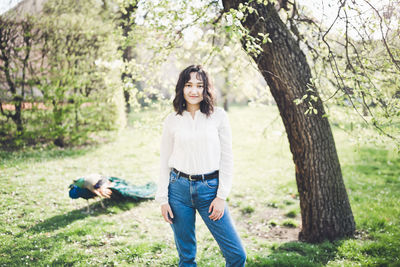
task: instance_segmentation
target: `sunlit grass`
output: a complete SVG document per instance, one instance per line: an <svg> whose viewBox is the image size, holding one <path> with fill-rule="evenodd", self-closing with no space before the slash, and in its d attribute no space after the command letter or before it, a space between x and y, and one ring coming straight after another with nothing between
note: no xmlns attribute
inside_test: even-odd
<svg viewBox="0 0 400 267"><path fill-rule="evenodd" d="M68 186L73 179L91 173L99 173L123 178L135 184L143 184L149 181L158 181L159 147L162 115L152 111L147 111L142 114L132 114L129 119L130 125L112 142L90 147L60 149L54 148L30 149L20 152L1 152L0 175L0 266L45 265L102 266L124 265L137 266L177 266L177 255L170 226L161 219L159 205L153 201L135 203L125 202L105 201L106 209L101 208L98 202L90 201L92 213L85 213L86 201L68 199ZM228 201L238 229L248 253L248 266L337 266L360 265L382 266L399 264L400 246L400 160L391 148L374 146L358 142L338 126L346 120L339 113L331 119L344 178L357 225L357 233L355 238L313 245L295 241L301 224L299 204L294 175L294 167L285 132L276 107L232 107L229 113L233 134L235 177L231 194ZM223 266L224 262L217 245L198 216L198 266ZM141 120L145 127L138 127Z"/></svg>

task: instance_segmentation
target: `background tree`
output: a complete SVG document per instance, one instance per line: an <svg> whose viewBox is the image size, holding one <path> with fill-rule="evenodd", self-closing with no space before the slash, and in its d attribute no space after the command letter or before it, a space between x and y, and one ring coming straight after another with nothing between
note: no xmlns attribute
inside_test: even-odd
<svg viewBox="0 0 400 267"><path fill-rule="evenodd" d="M24 18L18 21L7 17L0 17L0 85L1 89L0 94L0 109L1 113L7 120L11 119L16 127L16 132L17 136L23 135L26 123L23 119L23 108L33 101L33 86L39 82L39 78L33 65L43 63L43 59L34 55L34 49L38 49L38 44L40 41L40 31L35 27L33 18L29 17Z"/></svg>
<svg viewBox="0 0 400 267"><path fill-rule="evenodd" d="M132 33L134 33L133 28L135 25L135 13L138 5L137 1L128 1L130 2L120 4L119 15L119 24L122 30L122 44L120 48L122 51L122 59L125 64L129 64L134 57L134 45L133 41L136 36L132 36ZM126 111L129 113L131 110L130 97L131 93L128 87L124 87L124 95L126 107ZM132 79L132 74L125 70L121 75L121 78L124 83L134 84L136 80Z"/></svg>
<svg viewBox="0 0 400 267"><path fill-rule="evenodd" d="M53 114L55 141L57 145L63 146L66 138L70 140L84 138L88 132L112 128L115 122L120 121L114 125L122 123L124 115L120 102L109 101L120 97L121 84L118 79L111 76L119 73L121 64L117 51L117 35L113 35L113 24L99 16L101 11L100 6L89 2L74 4L63 1L62 5L56 1L46 3L44 11L46 15L42 21L50 49L47 68L49 72L47 78L43 83L42 91L47 103L52 106Z"/></svg>
<svg viewBox="0 0 400 267"><path fill-rule="evenodd" d="M242 39L243 48L250 52L260 71L266 80L279 109L288 137L296 171L296 178L299 194L302 219L302 229L299 235L300 240L310 242L317 242L327 239L331 240L353 234L355 230L355 224L343 180L340 166L331 129L321 100L316 88L312 83L311 71L304 54L290 32L280 18L275 5L270 2L264 3L260 1L248 3L240 1L231 1L226 0L222 2L227 13L232 8L238 10L243 15L242 22L247 37ZM299 104L294 103L296 99L303 99L310 101ZM257 39L260 43L255 48L251 47ZM263 42L267 35L271 42ZM312 102L312 106L305 104ZM234 13L237 17L238 13Z"/></svg>

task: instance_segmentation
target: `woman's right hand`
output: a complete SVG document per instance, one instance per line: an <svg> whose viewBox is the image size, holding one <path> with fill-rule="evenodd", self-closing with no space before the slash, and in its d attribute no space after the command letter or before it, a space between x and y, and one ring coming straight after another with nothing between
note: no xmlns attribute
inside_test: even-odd
<svg viewBox="0 0 400 267"><path fill-rule="evenodd" d="M171 224L173 223L171 219L173 219L173 214L169 204L167 203L162 205L161 206L161 210L162 216L163 216L165 221Z"/></svg>

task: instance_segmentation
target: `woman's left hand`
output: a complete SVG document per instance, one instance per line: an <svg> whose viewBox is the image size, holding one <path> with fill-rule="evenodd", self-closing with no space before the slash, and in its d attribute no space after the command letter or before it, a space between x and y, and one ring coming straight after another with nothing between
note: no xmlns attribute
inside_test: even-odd
<svg viewBox="0 0 400 267"><path fill-rule="evenodd" d="M210 219L215 221L220 219L222 218L224 214L225 204L225 200L216 197L212 202L209 208L209 213L211 213L211 215L209 217Z"/></svg>

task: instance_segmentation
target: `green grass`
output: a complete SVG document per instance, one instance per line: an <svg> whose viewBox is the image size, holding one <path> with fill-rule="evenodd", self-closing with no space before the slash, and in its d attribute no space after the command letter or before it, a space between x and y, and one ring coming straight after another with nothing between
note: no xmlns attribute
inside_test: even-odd
<svg viewBox="0 0 400 267"><path fill-rule="evenodd" d="M288 212L284 215L287 217L291 218L295 218L296 217L298 212L296 211L298 210L292 210Z"/></svg>
<svg viewBox="0 0 400 267"><path fill-rule="evenodd" d="M250 214L254 212L255 210L254 208L250 206L247 206L245 207L240 210L242 214Z"/></svg>
<svg viewBox="0 0 400 267"><path fill-rule="evenodd" d="M150 110L139 114L132 114L129 119L129 127L116 136L114 141L90 147L69 148L61 149L52 147L30 148L16 152L0 152L0 266L51 266L55 265L72 266L176 266L178 261L170 226L162 220L159 206L155 201L131 202L104 201L106 210L96 201L90 201L91 214L85 213L86 201L68 199L68 186L73 179L91 173L99 173L123 178L135 184L143 184L149 181L157 181L162 114ZM344 131L345 117L331 116L334 133L345 182L357 225L357 234L353 238L315 244L307 244L296 241L296 236L301 226L301 220L297 190L294 175L294 167L285 132L276 107L246 107L234 106L229 112L233 135L235 178L229 200L230 210L248 253L248 266L400 266L400 159L391 148L360 142ZM197 259L199 266L224 266L224 261L216 243L198 216L197 221L198 254Z"/></svg>
<svg viewBox="0 0 400 267"><path fill-rule="evenodd" d="M290 219L286 219L282 222L282 226L292 228L296 228L298 225L294 220Z"/></svg>

